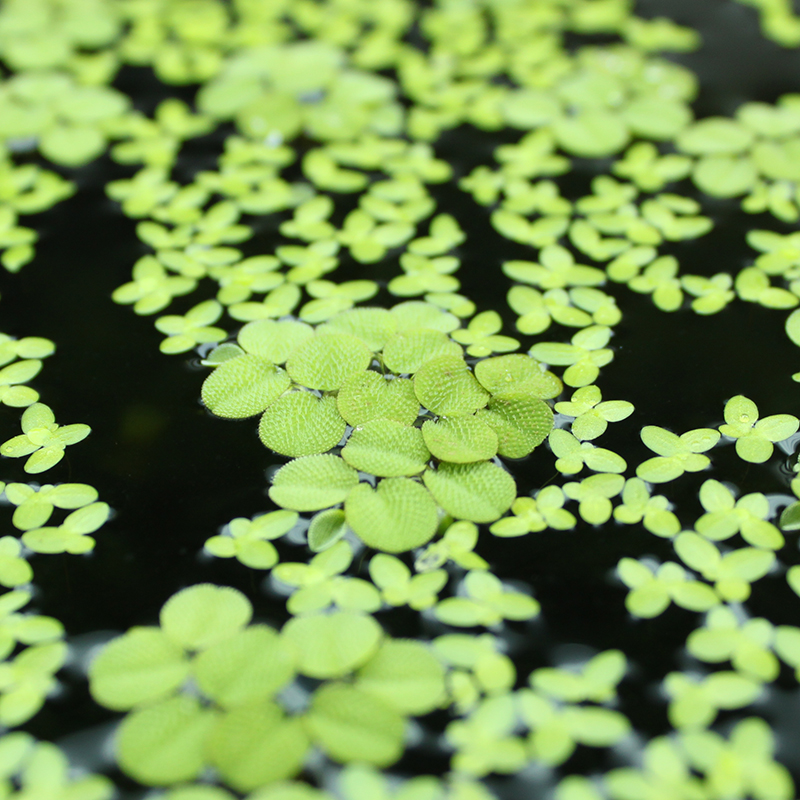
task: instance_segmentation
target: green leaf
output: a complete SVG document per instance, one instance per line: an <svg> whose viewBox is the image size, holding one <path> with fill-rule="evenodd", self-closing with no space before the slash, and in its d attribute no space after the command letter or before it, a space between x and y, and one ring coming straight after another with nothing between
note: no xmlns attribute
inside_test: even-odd
<svg viewBox="0 0 800 800"><path fill-rule="evenodd" d="M314 334L312 327L302 322L294 320L283 320L279 321L264 319L248 323L239 332L237 339L240 346L249 353L261 357L274 364L284 364L292 353L302 344Z"/></svg>
<svg viewBox="0 0 800 800"><path fill-rule="evenodd" d="M440 662L423 643L411 640L386 640L374 657L358 671L355 687L378 698L402 714L422 715L434 710L443 702L445 695L444 670Z"/></svg>
<svg viewBox="0 0 800 800"><path fill-rule="evenodd" d="M426 468L430 454L424 442L421 430L389 419L374 419L355 427L341 452L341 457L351 466L361 471L385 477L413 476L421 472Z"/></svg>
<svg viewBox="0 0 800 800"><path fill-rule="evenodd" d="M57 124L47 130L42 134L39 144L39 149L44 156L54 162L69 167L80 167L102 154L106 146L106 139L98 129L87 126Z"/></svg>
<svg viewBox="0 0 800 800"><path fill-rule="evenodd" d="M265 359L255 355L247 354L224 362L211 373L203 383L201 395L203 403L210 411L218 416L229 418L245 418L261 413L291 385L289 377L284 371Z"/></svg>
<svg viewBox="0 0 800 800"><path fill-rule="evenodd" d="M259 437L265 446L283 455L295 457L323 453L338 445L345 432L346 424L338 412L337 401L334 396L317 397L310 392L296 391L285 394L267 408L261 418L259 425Z"/></svg>
<svg viewBox="0 0 800 800"><path fill-rule="evenodd" d="M322 454L302 457L291 461L275 473L269 493L270 498L281 507L298 511L310 511L319 510L343 502L351 490L358 482L358 474L338 456Z"/></svg>
<svg viewBox="0 0 800 800"><path fill-rule="evenodd" d="M441 356L460 357L464 354L461 345L451 340L446 334L441 331L423 328L404 330L396 334L387 341L383 351L383 359L386 366L393 372L400 374L415 374L426 362Z"/></svg>
<svg viewBox="0 0 800 800"><path fill-rule="evenodd" d="M382 479L374 490L368 483L362 483L350 492L345 503L345 513L348 524L367 546L389 553L403 552L424 545L435 535L438 519L436 505L428 490L416 481L403 477Z"/></svg>
<svg viewBox="0 0 800 800"><path fill-rule="evenodd" d="M90 688L92 696L98 703L114 710L127 710L146 703L165 698L181 686L189 675L189 663L184 654L183 648L171 641L160 629L152 627L135 627L123 635L111 641L92 662L89 670Z"/></svg>
<svg viewBox="0 0 800 800"><path fill-rule="evenodd" d="M404 726L403 717L391 707L372 695L351 686L333 683L322 687L315 692L307 719L307 726L314 740L330 758L344 763L358 761L385 767L395 762L403 752Z"/></svg>
<svg viewBox="0 0 800 800"><path fill-rule="evenodd" d="M209 761L218 769L225 782L244 793L269 783L291 777L299 772L309 746L308 736L300 719L287 719L281 709L273 702L250 703L229 711L216 721L208 737L207 750Z"/></svg>
<svg viewBox="0 0 800 800"><path fill-rule="evenodd" d="M159 618L163 631L170 640L189 650L202 650L231 636L247 625L252 616L252 606L247 598L236 589L205 583L191 586L176 593L162 607Z"/></svg>
<svg viewBox="0 0 800 800"><path fill-rule="evenodd" d="M309 548L315 553L324 551L341 539L348 530L344 512L339 509L330 509L316 514L311 520L307 535Z"/></svg>
<svg viewBox="0 0 800 800"><path fill-rule="evenodd" d="M367 371L353 375L347 379L338 393L337 400L339 412L349 425L356 426L375 419L390 419L410 426L416 421L420 406L419 401L415 395L412 381L407 378L394 378L389 380L375 371Z"/></svg>
<svg viewBox="0 0 800 800"><path fill-rule="evenodd" d="M124 720L117 734L117 759L121 768L126 774L145 785L167 785L192 780L200 774L204 767L206 738L215 718L212 712L201 707L195 698L182 695L129 714Z"/></svg>
<svg viewBox="0 0 800 800"><path fill-rule="evenodd" d="M500 467L488 462L480 462L473 464L457 464L441 463L436 471L428 469L423 476L424 482L438 503L453 517L480 523L493 522L503 515L511 506L516 496L516 485L512 476Z"/></svg>
<svg viewBox="0 0 800 800"><path fill-rule="evenodd" d="M376 652L383 636L383 631L373 617L352 612L339 611L329 614L318 614L292 618L283 628L282 635L295 650L297 658L296 667L299 672L311 678L322 679L343 677L368 661Z"/></svg>
<svg viewBox="0 0 800 800"><path fill-rule="evenodd" d="M498 436L490 425L475 416L460 416L462 417L441 418L437 421L427 420L422 427L422 433L426 445L431 454L439 460L457 463L468 463L490 459L498 452Z"/></svg>
<svg viewBox="0 0 800 800"><path fill-rule="evenodd" d="M541 364L534 358L520 353L482 359L475 367L475 376L481 385L491 393L496 394L511 390L519 390L537 398L546 399L558 396L563 388L561 381L552 373L543 369Z"/></svg>
<svg viewBox="0 0 800 800"><path fill-rule="evenodd" d="M486 405L489 399L489 394L478 382L462 357L440 356L427 362L414 376L414 390L421 404L436 415L453 416L470 414Z"/></svg>
<svg viewBox="0 0 800 800"><path fill-rule="evenodd" d="M397 321L388 310L380 308L358 308L345 311L331 318L321 329L325 331L336 331L349 334L361 340L374 352L381 350L394 333L397 327Z"/></svg>
<svg viewBox="0 0 800 800"><path fill-rule="evenodd" d="M492 396L488 404L488 408L479 412L477 418L493 428L498 437L498 453L509 458L522 458L531 452L547 438L553 426L553 412L543 400L533 397L521 390L509 390Z"/></svg>
<svg viewBox="0 0 800 800"><path fill-rule="evenodd" d="M295 673L293 655L279 635L270 627L263 625L252 625L205 649L193 662L192 671L201 691L218 705L226 709L260 702L271 697L293 679Z"/></svg>
<svg viewBox="0 0 800 800"><path fill-rule="evenodd" d="M557 142L562 149L574 155L589 158L600 158L612 155L623 149L628 142L630 137L626 126L618 116L609 111L598 109L581 110L573 116L562 116L555 121L553 129Z"/></svg>
<svg viewBox="0 0 800 800"><path fill-rule="evenodd" d="M347 333L330 332L317 334L303 343L288 359L286 367L291 378L302 386L325 391L333 391L339 389L350 376L368 369L372 358L372 353L363 341Z"/></svg>

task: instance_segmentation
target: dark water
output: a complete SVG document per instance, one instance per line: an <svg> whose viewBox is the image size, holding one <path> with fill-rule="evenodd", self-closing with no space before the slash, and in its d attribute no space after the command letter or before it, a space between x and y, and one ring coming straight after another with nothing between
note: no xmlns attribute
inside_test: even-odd
<svg viewBox="0 0 800 800"><path fill-rule="evenodd" d="M92 633L154 622L162 602L181 587L205 580L235 586L249 595L259 617L278 625L287 617L282 604L263 590L261 576L239 564L199 557L203 542L231 518L270 510L265 471L284 461L265 450L257 438L255 420L225 421L208 415L197 400L206 371L185 357L161 355L152 317L140 317L110 301L112 290L129 279L131 264L147 250L135 239L134 226L103 193L105 182L132 172L106 159L70 174L81 193L52 210L22 222L41 231L36 260L15 276L0 274L2 331L17 336L38 335L52 338L59 347L34 384L62 423L87 422L94 433L46 476L52 482L75 481L93 484L117 514L98 534L96 552L89 556L33 556L38 612L59 618L77 643L93 641ZM637 435L643 424L658 424L679 431L720 423L725 399L737 393L754 398L763 414L800 413L799 388L788 376L800 368L800 353L782 332L786 314L738 302L712 317L656 311L648 298L611 285L625 317L611 341L617 355L598 380L605 399L627 399L637 407L634 416L612 426L605 442L635 465L648 455ZM674 558L671 545L638 528L609 524L598 530L585 525L572 532L549 532L500 541L483 532L479 549L501 578L531 585L544 610L538 621L507 626L507 639L521 675L552 662L572 643L595 649L621 648L633 666L621 689L621 707L645 738L668 731L665 708L654 689L667 672L687 666L681 649L698 616L674 607L653 622L631 620L623 606L625 590L609 576L621 556ZM779 49L759 36L753 9L715 0L648 1L640 4L645 15L667 14L702 31L706 45L699 52L674 58L697 73L703 86L696 108L698 115L729 114L744 100L772 101L800 86L800 54ZM510 332L514 321L503 300L509 284L498 267L503 260L524 256L522 249L493 232L486 211L452 185L435 189L441 208L455 214L470 237L462 249L461 292L504 314ZM743 240L747 228L790 229L772 218L743 215L735 201L703 202L717 227L702 240L673 246L683 272L710 275L720 271L737 272L753 255ZM729 447L714 449L712 471L684 477L664 490L687 525L702 511L695 497L702 480L713 477L734 482L744 492L786 493L789 474L774 460L766 465L745 465ZM67 674L64 691L23 729L55 741L117 718L89 700L85 679L77 668ZM789 673L782 675L767 705L756 709L778 728L782 757L800 779L796 717L800 704ZM461 128L446 135L436 147L460 175L487 160L501 137ZM746 608L777 623L797 624L797 600L778 573L761 580ZM555 478L551 455L543 450L510 465L522 495ZM159 98L157 86L142 70L125 69L117 84L149 111ZM413 612L394 611L380 617L392 634L430 637L439 630ZM399 765L412 773L447 770L447 753L418 747ZM212 166L219 150L219 135L192 144L180 167L187 172ZM564 766L564 772L602 770L610 765L605 751L584 748ZM5 439L18 431L18 412L0 406L0 431ZM278 242L267 226L252 245L266 253ZM507 797L523 796L517 778L498 782ZM779 557L787 565L800 562L793 538ZM282 544L283 559L304 559L304 550ZM573 332L554 326L540 338L565 339ZM3 474L22 479L21 467L8 461ZM195 295L176 305L179 314L203 297ZM76 750L93 768L104 768L83 748ZM434 731L447 722L446 714L431 717ZM578 173L575 180L585 183L592 175ZM378 302L394 302L385 292Z"/></svg>

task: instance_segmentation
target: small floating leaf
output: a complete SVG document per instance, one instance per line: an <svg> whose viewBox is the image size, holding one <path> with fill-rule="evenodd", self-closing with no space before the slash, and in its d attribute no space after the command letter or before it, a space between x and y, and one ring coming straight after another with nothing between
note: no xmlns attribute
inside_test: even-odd
<svg viewBox="0 0 800 800"><path fill-rule="evenodd" d="M299 772L309 746L308 736L300 719L286 719L282 710L275 703L265 702L258 704L249 704L229 711L217 721L210 733L207 744L208 757L228 784L243 792L251 790L271 782L291 777Z"/></svg>
<svg viewBox="0 0 800 800"><path fill-rule="evenodd" d="M350 492L345 503L346 521L359 537L370 547L390 553L404 552L427 543L435 533L438 520L436 504L426 488L410 478L400 477L383 479L374 491L368 483L362 483Z"/></svg>
<svg viewBox="0 0 800 800"><path fill-rule="evenodd" d="M237 339L240 346L249 353L262 357L275 364L283 364L298 347L313 335L313 328L305 323L294 320L283 320L279 321L264 319L248 323L239 332Z"/></svg>
<svg viewBox="0 0 800 800"><path fill-rule="evenodd" d="M272 696L294 677L294 658L281 638L273 629L265 625L251 625L203 651L192 664L194 676L201 691L223 708L230 708L264 700Z"/></svg>
<svg viewBox="0 0 800 800"><path fill-rule="evenodd" d="M273 502L282 507L298 511L310 511L319 510L343 502L348 493L358 482L358 474L338 456L326 454L300 457L283 466L273 477L269 495Z"/></svg>
<svg viewBox="0 0 800 800"><path fill-rule="evenodd" d="M387 767L399 758L403 750L404 724L403 717L391 707L372 695L352 686L334 683L322 687L315 692L307 720L309 730L316 741L329 757L340 762L359 761Z"/></svg>
<svg viewBox="0 0 800 800"><path fill-rule="evenodd" d="M202 401L210 411L218 416L229 418L246 418L260 413L292 385L289 377L284 371L262 357L246 354L224 362L207 377L202 386Z"/></svg>
<svg viewBox="0 0 800 800"><path fill-rule="evenodd" d="M252 606L244 594L233 588L206 583L191 586L176 593L162 607L159 617L162 629L169 639L188 649L195 650L203 649L232 635L248 624L252 616Z"/></svg>
<svg viewBox="0 0 800 800"><path fill-rule="evenodd" d="M317 514L312 518L307 535L309 547L314 553L323 551L330 547L342 538L348 529L346 523L344 511L338 509L328 509Z"/></svg>
<svg viewBox="0 0 800 800"><path fill-rule="evenodd" d="M347 333L330 332L317 334L302 344L291 356L287 362L287 371L293 380L305 387L327 391L333 391L339 389L347 378L368 368L372 358L371 352L364 342Z"/></svg>
<svg viewBox="0 0 800 800"><path fill-rule="evenodd" d="M442 463L437 470L427 470L423 476L423 480L439 504L455 518L481 523L493 522L503 515L511 506L516 496L516 485L511 475L500 467L487 461L473 464L456 464Z"/></svg>
<svg viewBox="0 0 800 800"><path fill-rule="evenodd" d="M426 445L433 456L443 461L458 463L468 463L490 459L498 452L498 437L493 428L475 416L460 416L462 417L441 418L437 421L427 420L422 427L422 433Z"/></svg>
<svg viewBox="0 0 800 800"><path fill-rule="evenodd" d="M462 347L440 331L422 328L403 331L394 335L386 344L383 351L384 362L389 369L396 373L405 374L414 374L426 363L432 359L442 356L460 357L464 354Z"/></svg>
<svg viewBox="0 0 800 800"><path fill-rule="evenodd" d="M478 412L477 418L493 428L498 437L498 454L511 458L521 458L527 455L547 438L553 426L553 413L549 406L543 401L519 390L512 390L491 396L487 409Z"/></svg>
<svg viewBox="0 0 800 800"><path fill-rule="evenodd" d="M377 650L383 635L382 629L373 617L352 612L338 611L331 614L318 614L293 618L283 628L282 635L295 648L297 655L297 668L299 672L312 678L323 679L342 677L368 661Z"/></svg>
<svg viewBox="0 0 800 800"><path fill-rule="evenodd" d="M420 429L388 419L375 419L355 427L340 455L351 466L361 471L384 477L395 477L416 475L424 470L430 457L430 453L425 445Z"/></svg>
<svg viewBox="0 0 800 800"><path fill-rule="evenodd" d="M416 421L420 406L411 380L406 378L396 378L388 380L375 371L366 371L352 376L345 381L337 396L337 401L339 412L349 425L357 426L374 419L391 419L409 426Z"/></svg>
<svg viewBox="0 0 800 800"><path fill-rule="evenodd" d="M440 356L429 361L417 372L414 378L415 393L423 406L438 415L451 416L470 414L486 405L489 399L489 394L478 382L462 358L451 356Z"/></svg>
<svg viewBox="0 0 800 800"><path fill-rule="evenodd" d="M523 391L537 398L546 399L556 397L561 393L563 386L558 377L549 371L545 371L537 360L529 356L521 354L510 354L481 360L475 367L475 376L482 386L494 395L511 389Z"/></svg>
<svg viewBox="0 0 800 800"><path fill-rule="evenodd" d="M345 433L346 423L338 411L336 397L330 396L319 398L308 392L299 391L287 393L267 408L261 418L259 426L259 437L265 446L283 455L296 457L324 453L337 445Z"/></svg>
<svg viewBox="0 0 800 800"><path fill-rule="evenodd" d="M440 661L434 656L430 649L420 642L409 640L386 640L376 654L358 673L356 686L380 699L401 713L418 715L427 713L437 708L444 698L445 689L443 668Z"/></svg>
<svg viewBox="0 0 800 800"><path fill-rule="evenodd" d="M214 713L201 707L197 699L185 696L179 696L132 713L125 718L119 730L117 740L117 759L123 771L136 780L146 785L168 785L197 778L204 766L206 737L215 719Z"/></svg>

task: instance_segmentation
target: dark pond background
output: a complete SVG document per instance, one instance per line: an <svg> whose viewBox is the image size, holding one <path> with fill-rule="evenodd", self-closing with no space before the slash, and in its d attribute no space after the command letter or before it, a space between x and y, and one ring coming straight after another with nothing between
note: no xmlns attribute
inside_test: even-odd
<svg viewBox="0 0 800 800"><path fill-rule="evenodd" d="M37 611L60 618L76 646L76 667L67 672L63 690L23 729L63 744L82 764L109 772L136 797L134 786L111 768L100 746L116 716L92 703L78 665L89 645L135 624L152 624L162 603L181 587L206 580L238 587L253 601L259 618L279 624L287 617L282 602L266 592L260 575L237 563L200 557L203 542L230 519L270 510L265 471L284 461L265 450L256 436L256 420L233 422L211 417L198 402L205 370L187 357L161 355L152 317L140 317L110 301L112 290L129 279L131 264L147 250L135 237L134 226L104 194L105 182L134 172L106 158L69 174L80 186L79 194L50 211L22 221L41 232L36 259L17 275L0 274L2 331L17 336L38 335L52 338L59 347L34 383L61 423L89 422L94 433L45 476L49 482L90 482L117 512L99 533L96 552L88 556L34 556ZM611 524L598 529L585 525L572 532L549 532L501 541L484 532L478 548L501 578L531 586L544 611L531 625L511 624L502 631L521 674L572 655L617 647L627 654L632 667L621 688L622 708L645 739L668 731L666 706L656 687L669 671L690 667L682 646L699 617L675 607L653 621L632 620L623 607L625 591L611 574L621 556L674 558L671 545L639 528ZM720 424L725 399L743 393L756 401L763 414L800 412L800 387L788 377L800 368L800 353L782 331L786 313L739 302L711 317L657 311L648 298L610 284L625 315L612 340L615 358L598 379L605 399L627 399L636 405L634 416L613 426L602 441L635 465L648 455L637 434L645 423L678 430ZM705 45L695 53L669 56L697 73L701 86L696 115L731 114L744 100L768 101L800 88L800 52L783 50L760 36L754 10L726 0L649 0L638 4L643 16L667 15L702 32ZM526 257L525 249L499 237L488 224L488 212L451 184L433 189L442 210L455 214L470 237L460 251L462 292L505 315L509 333L515 320L504 303L509 284L498 267L504 259ZM685 273L736 272L753 258L743 236L749 228L791 229L769 216L743 215L736 201L703 201L717 226L700 241L670 246ZM789 480L788 455L779 451L767 465L745 465L729 446L713 450L713 470L685 477L665 489L686 526L702 511L695 496L702 481L712 476L736 484L742 492L787 493ZM779 731L780 756L800 780L800 695L790 671L755 709ZM492 148L521 134L491 134L463 128L446 134L435 147L461 177L479 163L491 163ZM783 570L760 581L746 609L777 624L800 624L800 600L786 587ZM191 91L164 88L144 69L125 68L115 84L147 112L169 94L191 99ZM541 487L556 476L550 454L544 449L509 465L523 494ZM226 130L190 143L178 166L186 179L197 169L213 168ZM448 753L429 744L411 749L398 768L410 774L446 771ZM412 612L391 611L379 617L393 635L430 637L440 630ZM583 748L564 767L564 772L602 771L621 761L615 754ZM494 784L503 798L527 797L548 776L535 773ZM271 252L278 240L275 220L260 221L247 252ZM584 194L594 171L607 171L608 163L579 165L566 190ZM18 411L0 406L0 434L4 439L18 432ZM785 566L800 562L795 534L779 556ZM173 306L179 314L214 291L210 285ZM19 461L2 463L5 480L26 480ZM540 338L566 340L573 332L554 326ZM305 549L284 545L283 559L305 559ZM371 268L345 264L341 275L374 274ZM430 731L441 730L449 718L443 713L429 717ZM395 302L385 291L377 302Z"/></svg>

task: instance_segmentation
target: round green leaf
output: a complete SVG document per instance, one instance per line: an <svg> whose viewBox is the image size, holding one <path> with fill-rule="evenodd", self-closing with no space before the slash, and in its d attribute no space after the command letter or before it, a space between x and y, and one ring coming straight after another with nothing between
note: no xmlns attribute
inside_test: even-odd
<svg viewBox="0 0 800 800"><path fill-rule="evenodd" d="M363 341L347 333L330 332L317 334L302 344L288 359L286 367L291 378L302 386L325 391L333 391L339 389L347 378L368 368L372 359L372 353Z"/></svg>
<svg viewBox="0 0 800 800"><path fill-rule="evenodd" d="M59 124L50 128L43 133L39 142L39 149L44 156L54 162L70 167L80 167L102 154L106 146L106 140L102 133L96 128L85 126Z"/></svg>
<svg viewBox="0 0 800 800"><path fill-rule="evenodd" d="M118 762L124 772L144 785L167 785L195 779L204 768L205 750L205 741L216 715L202 707L195 698L180 696L129 714L124 720L118 732L116 744Z"/></svg>
<svg viewBox="0 0 800 800"><path fill-rule="evenodd" d="M361 340L374 352L381 350L396 330L397 322L388 310L380 308L354 308L341 313L330 319L321 329L335 331L349 334Z"/></svg>
<svg viewBox="0 0 800 800"><path fill-rule="evenodd" d="M341 684L330 684L318 689L314 696L307 720L308 729L316 742L330 758L345 763L352 761L364 762L383 767L388 766L396 761L403 752L404 718L394 709L377 698L354 687Z"/></svg>
<svg viewBox="0 0 800 800"><path fill-rule="evenodd" d="M500 467L489 462L481 462L473 464L457 464L441 463L436 471L428 469L423 476L424 482L442 508L454 517L479 523L493 522L503 515L511 506L516 496L516 485L512 476Z"/></svg>
<svg viewBox="0 0 800 800"><path fill-rule="evenodd" d="M344 676L368 661L377 650L383 635L382 629L373 617L352 612L338 611L331 614L319 614L292 618L283 628L282 635L295 650L297 658L296 666L299 672L312 678L321 679L336 678Z"/></svg>
<svg viewBox="0 0 800 800"><path fill-rule="evenodd" d="M553 414L551 409L543 400L533 397L521 390L511 390L492 396L486 409L479 412L477 418L493 428L498 438L498 453L509 458L523 458L546 439L553 427Z"/></svg>
<svg viewBox="0 0 800 800"><path fill-rule="evenodd" d="M409 640L386 640L373 658L358 672L356 687L377 697L403 714L422 715L434 710L442 703L445 695L444 670L439 659L434 656L430 649L420 642Z"/></svg>
<svg viewBox="0 0 800 800"><path fill-rule="evenodd" d="M309 746L308 738L300 719L287 719L281 709L274 703L265 702L242 706L227 712L216 723L208 736L207 750L209 760L219 771L225 782L241 792L249 791L269 783L291 777L299 772Z"/></svg>
<svg viewBox="0 0 800 800"><path fill-rule="evenodd" d="M433 456L440 460L457 463L468 463L490 459L498 452L498 437L493 428L475 416L460 416L462 417L441 418L437 421L427 420L422 427L422 433L426 445Z"/></svg>
<svg viewBox="0 0 800 800"><path fill-rule="evenodd" d="M429 541L435 533L438 521L438 516L435 502L426 488L410 478L399 477L380 480L376 490L366 483L360 484L350 492L345 503L345 513L348 524L367 546L390 553L402 552L421 546Z"/></svg>
<svg viewBox="0 0 800 800"><path fill-rule="evenodd" d="M573 116L564 116L555 121L553 129L557 142L562 149L574 155L590 158L600 158L612 155L623 149L630 139L627 127L615 113L601 109L584 110Z"/></svg>
<svg viewBox="0 0 800 800"><path fill-rule="evenodd" d="M349 425L356 426L374 419L391 419L409 426L416 421L420 407L419 401L415 395L412 381L407 378L395 378L388 380L378 372L368 370L354 375L347 379L338 393L337 400L339 412Z"/></svg>
<svg viewBox="0 0 800 800"><path fill-rule="evenodd" d="M92 662L89 670L90 690L93 697L98 703L114 710L127 710L139 705L164 698L180 687L189 675L189 663L184 654L183 648L172 642L160 629L152 627L138 627L111 641Z"/></svg>
<svg viewBox="0 0 800 800"><path fill-rule="evenodd" d="M427 362L434 358L442 356L460 357L464 354L462 347L441 331L423 328L418 328L399 332L386 342L383 352L384 363L392 372L406 374L414 374Z"/></svg>
<svg viewBox="0 0 800 800"><path fill-rule="evenodd" d="M358 482L358 473L345 463L339 456L324 454L301 457L291 461L275 473L269 493L270 498L281 507L298 511L315 511L343 502L350 491Z"/></svg>
<svg viewBox="0 0 800 800"><path fill-rule="evenodd" d="M440 356L427 362L414 376L414 390L421 404L436 415L453 416L470 414L486 405L489 399L489 394L478 382L462 357Z"/></svg>
<svg viewBox="0 0 800 800"><path fill-rule="evenodd" d="M475 377L492 395L511 390L519 390L538 398L545 399L556 397L561 393L563 385L556 375L543 369L541 364L534 358L521 354L510 354L481 360L475 367Z"/></svg>
<svg viewBox="0 0 800 800"><path fill-rule="evenodd" d="M275 364L283 364L298 347L313 335L313 328L305 323L295 320L284 320L278 321L267 319L247 323L239 332L237 339L242 348L247 352L265 359Z"/></svg>
<svg viewBox="0 0 800 800"><path fill-rule="evenodd" d="M341 452L341 457L351 466L361 471L384 477L395 477L416 475L424 470L430 457L430 453L425 445L420 429L400 423L390 419L375 419L355 427Z"/></svg>
<svg viewBox="0 0 800 800"><path fill-rule="evenodd" d="M310 522L307 535L309 548L314 552L321 552L330 547L342 538L348 529L346 523L344 511L338 509L329 509L315 515Z"/></svg>
<svg viewBox="0 0 800 800"><path fill-rule="evenodd" d="M320 398L309 392L297 391L285 394L267 408L261 418L259 426L259 436L265 446L283 455L295 457L312 455L325 452L338 445L345 432L346 424L338 411L336 398L330 395Z"/></svg>
<svg viewBox="0 0 800 800"><path fill-rule="evenodd" d="M224 362L207 377L203 384L201 394L203 403L210 411L218 416L229 418L246 418L260 413L271 403L290 387L291 382L286 372L260 356L246 354Z"/></svg>
<svg viewBox="0 0 800 800"><path fill-rule="evenodd" d="M293 657L278 634L270 627L263 625L253 625L210 647L201 653L193 663L194 676L201 691L225 709L267 699L276 693L294 677Z"/></svg>
<svg viewBox="0 0 800 800"><path fill-rule="evenodd" d="M233 588L204 583L191 586L176 593L165 603L160 612L160 621L163 631L170 640L189 650L202 650L233 635L248 624L252 616L252 605L245 595Z"/></svg>

